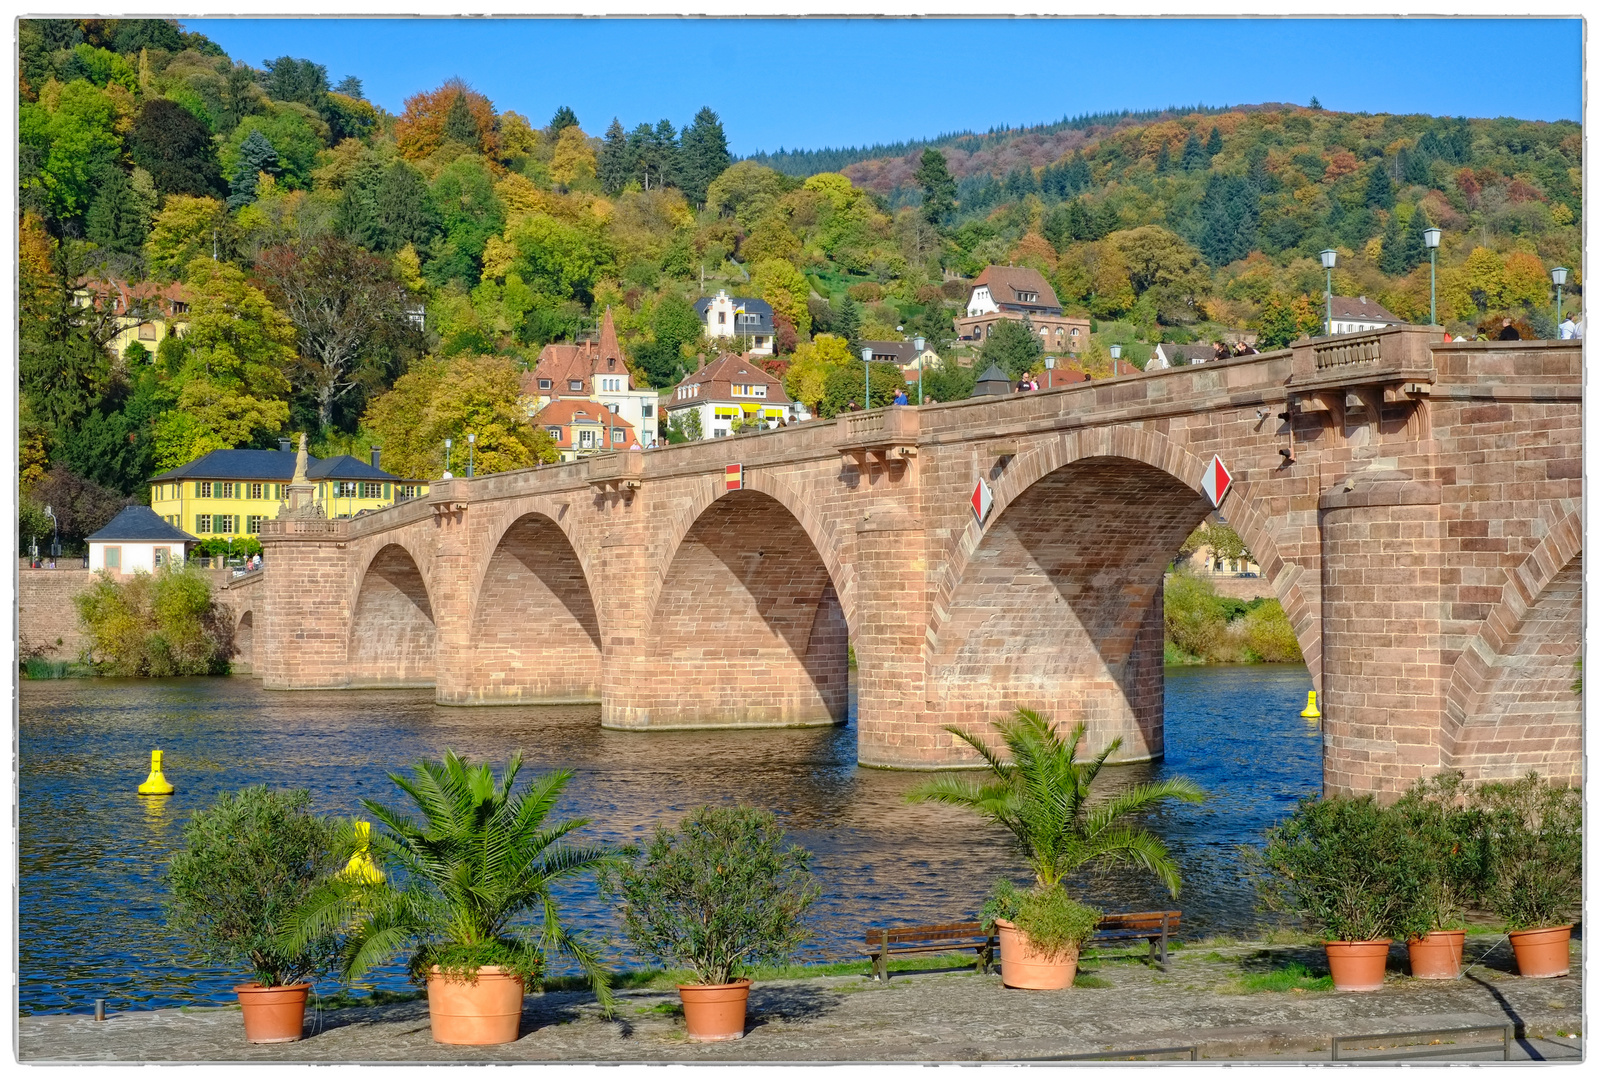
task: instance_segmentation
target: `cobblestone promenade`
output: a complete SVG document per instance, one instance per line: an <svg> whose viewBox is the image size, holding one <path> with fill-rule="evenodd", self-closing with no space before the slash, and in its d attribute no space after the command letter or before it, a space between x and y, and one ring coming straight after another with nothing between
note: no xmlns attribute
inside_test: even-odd
<svg viewBox="0 0 1601 1080"><path fill-rule="evenodd" d="M1509 948L1494 937L1469 938L1467 957L1489 954L1456 982L1423 982L1404 977L1404 948L1393 949L1389 981L1381 992L1358 994L1312 991L1241 993L1241 976L1300 960L1316 971L1320 950L1289 946L1190 946L1175 953L1167 976L1136 958L1093 958L1086 964L1098 985L1051 993L1006 990L997 976L960 972L906 974L881 985L859 975L769 982L754 988L746 1038L729 1044L688 1044L672 991L623 991L616 1019L604 1021L588 993L552 993L527 997L520 1041L495 1048L444 1047L432 1041L424 1001L325 1012L321 1031L300 1043L271 1046L245 1045L237 1009L125 1013L98 1024L89 1016L22 1017L18 1027L22 1061L237 1061L270 1062L457 1061L997 1061L1196 1044L1203 1059L1282 1061L1327 1060L1329 1037L1512 1022L1519 1024L1518 1059L1579 1060L1582 1050L1580 1023L1580 942L1574 941L1574 976L1551 980L1524 980L1513 975ZM1499 1041L1492 1053L1463 1051L1459 1060L1499 1060ZM1384 1039L1355 1048L1358 1055L1380 1054Z"/></svg>

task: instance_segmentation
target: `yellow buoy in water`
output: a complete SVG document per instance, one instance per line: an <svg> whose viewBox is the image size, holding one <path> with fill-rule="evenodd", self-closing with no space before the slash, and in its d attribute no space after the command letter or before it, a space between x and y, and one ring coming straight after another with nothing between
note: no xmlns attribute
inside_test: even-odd
<svg viewBox="0 0 1601 1080"><path fill-rule="evenodd" d="M1316 719L1322 717L1317 705L1315 690L1309 690L1307 704L1305 708L1300 714L1303 718Z"/></svg>
<svg viewBox="0 0 1601 1080"><path fill-rule="evenodd" d="M372 861L368 853L368 842L370 835L370 823L366 821L356 821L355 826L360 842L358 848L347 863L342 875L351 880L369 884L375 884L383 880L384 876Z"/></svg>
<svg viewBox="0 0 1601 1080"><path fill-rule="evenodd" d="M163 752L159 750L152 750L151 755L151 768L148 777L137 789L138 793L142 795L164 795L173 793L174 788L166 779L162 770L162 760Z"/></svg>

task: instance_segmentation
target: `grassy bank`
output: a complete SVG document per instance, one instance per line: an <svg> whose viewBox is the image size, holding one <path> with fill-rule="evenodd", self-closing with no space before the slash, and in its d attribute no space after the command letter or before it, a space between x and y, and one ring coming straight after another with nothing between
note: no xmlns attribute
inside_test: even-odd
<svg viewBox="0 0 1601 1080"><path fill-rule="evenodd" d="M30 657L23 661L21 668L23 678L41 680L92 677L95 673L92 666L74 661L48 659L43 657Z"/></svg>
<svg viewBox="0 0 1601 1080"><path fill-rule="evenodd" d="M1293 628L1279 602L1272 598L1245 600L1220 596L1210 581L1181 569L1168 575L1164 587L1164 663L1175 664L1293 662L1303 659Z"/></svg>

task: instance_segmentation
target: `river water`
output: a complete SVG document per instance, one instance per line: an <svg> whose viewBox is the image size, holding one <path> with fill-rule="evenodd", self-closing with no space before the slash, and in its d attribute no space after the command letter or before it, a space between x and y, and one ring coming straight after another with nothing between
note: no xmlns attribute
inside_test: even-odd
<svg viewBox="0 0 1601 1080"><path fill-rule="evenodd" d="M825 893L811 914L816 934L807 956L851 956L867 926L971 918L996 876L1027 877L1005 834L956 808L905 803L905 792L927 777L856 766L855 727L786 730L634 733L602 730L597 707L448 708L433 704L430 691L267 692L249 678L23 681L20 693L20 1007L22 1014L87 1011L101 997L115 1010L231 1001L235 974L200 965L163 927L161 874L189 815L221 792L256 783L307 789L320 813L356 814L363 797L398 806L403 798L386 775L452 748L470 759L501 762L520 747L526 774L564 765L575 773L557 813L593 822L577 835L593 841L629 842L701 803L741 801L775 810L795 840L810 849ZM1175 804L1150 819L1180 863L1185 888L1176 903L1147 875L1129 870L1076 883L1082 895L1109 910L1183 909L1184 937L1249 929L1259 920L1238 851L1322 784L1319 730L1298 717L1311 681L1301 665L1168 668L1165 760L1108 769L1105 787L1183 774L1211 793L1202 806ZM612 935L612 915L587 881L561 895L563 915L574 928ZM136 796L154 748L164 750L166 775L178 791L162 800ZM398 962L366 981L397 990L405 984ZM607 950L620 962L634 962L619 939Z"/></svg>

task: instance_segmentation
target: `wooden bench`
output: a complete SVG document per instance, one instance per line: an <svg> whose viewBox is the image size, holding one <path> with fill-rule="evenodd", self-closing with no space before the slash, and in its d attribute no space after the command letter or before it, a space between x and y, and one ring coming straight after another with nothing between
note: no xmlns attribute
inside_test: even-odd
<svg viewBox="0 0 1601 1080"><path fill-rule="evenodd" d="M890 956L951 953L973 949L978 953L975 965L981 973L987 973L995 958L996 936L985 932L982 923L974 921L933 925L869 929L866 934L864 954L873 961L874 980L888 981L888 960Z"/></svg>
<svg viewBox="0 0 1601 1080"><path fill-rule="evenodd" d="M892 956L951 953L973 949L979 954L974 964L981 973L987 973L996 959L997 937L986 933L981 922L961 922L947 924L871 929L867 931L863 953L872 960L875 980L888 981L888 958ZM1144 939L1149 942L1149 956L1159 961L1163 972L1168 970L1168 941L1177 933L1181 913L1177 911L1111 914L1102 918L1093 937L1085 944L1086 948Z"/></svg>
<svg viewBox="0 0 1601 1080"><path fill-rule="evenodd" d="M1159 959L1163 972L1168 970L1168 941L1175 935L1179 925L1181 913L1177 911L1159 911L1107 915L1100 920L1096 934L1085 946L1101 946L1120 942L1143 939L1149 941L1149 958Z"/></svg>

